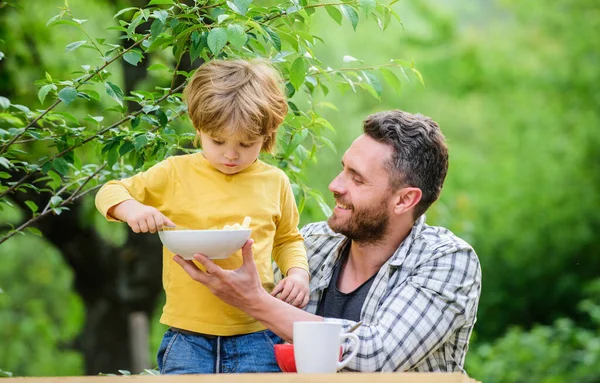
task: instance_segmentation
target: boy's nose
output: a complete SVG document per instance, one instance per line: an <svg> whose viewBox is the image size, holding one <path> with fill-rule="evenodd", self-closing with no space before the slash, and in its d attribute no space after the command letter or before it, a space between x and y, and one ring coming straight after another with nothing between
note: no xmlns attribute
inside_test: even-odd
<svg viewBox="0 0 600 383"><path fill-rule="evenodd" d="M224 157L229 160L234 160L238 158L238 156L237 152L233 151L226 151Z"/></svg>

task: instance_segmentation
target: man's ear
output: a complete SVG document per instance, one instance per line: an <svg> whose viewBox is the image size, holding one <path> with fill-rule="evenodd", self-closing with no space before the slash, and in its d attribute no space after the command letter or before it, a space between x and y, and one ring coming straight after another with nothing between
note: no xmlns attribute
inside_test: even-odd
<svg viewBox="0 0 600 383"><path fill-rule="evenodd" d="M398 214L402 214L410 210L419 203L422 197L422 193L421 189L414 187L406 187L398 190L395 194L395 198L394 213Z"/></svg>

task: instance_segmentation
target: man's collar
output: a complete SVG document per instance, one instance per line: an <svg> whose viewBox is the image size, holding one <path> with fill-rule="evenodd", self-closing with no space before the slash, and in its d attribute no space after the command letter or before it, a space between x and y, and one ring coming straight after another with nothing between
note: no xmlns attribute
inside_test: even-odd
<svg viewBox="0 0 600 383"><path fill-rule="evenodd" d="M409 252L412 246L415 241L420 235L422 231L425 224L425 215L423 215L417 219L412 228L408 236L404 240L400 246L391 257L389 264L391 266L397 267L401 265Z"/></svg>

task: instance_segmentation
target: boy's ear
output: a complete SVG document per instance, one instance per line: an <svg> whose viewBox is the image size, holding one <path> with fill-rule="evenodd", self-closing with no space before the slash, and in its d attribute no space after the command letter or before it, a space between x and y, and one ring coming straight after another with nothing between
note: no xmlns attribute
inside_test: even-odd
<svg viewBox="0 0 600 383"><path fill-rule="evenodd" d="M398 214L402 214L414 208L420 201L422 197L422 192L420 188L412 187L407 187L399 189L395 194L394 205L394 213Z"/></svg>

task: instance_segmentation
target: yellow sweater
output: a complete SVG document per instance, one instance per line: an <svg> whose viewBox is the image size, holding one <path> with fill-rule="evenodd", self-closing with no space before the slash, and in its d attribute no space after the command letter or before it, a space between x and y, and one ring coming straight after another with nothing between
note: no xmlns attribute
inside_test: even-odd
<svg viewBox="0 0 600 383"><path fill-rule="evenodd" d="M100 189L96 196L96 207L108 220L115 220L106 214L110 208L128 199L134 199L146 205L155 207L177 225L191 229L220 229L226 224L242 223L245 216L251 217L254 256L263 287L270 292L274 286L272 263L273 258L285 276L291 267L308 268L303 239L298 229L299 217L289 180L282 171L258 160L245 170L234 175L225 175L210 165L201 153L170 157L146 171L120 181L110 181ZM173 253L163 246L163 284L166 294L166 301L160 321L169 326L196 332L214 335L237 335L263 330L264 326L240 310L224 303L201 284L192 280L172 259ZM242 263L241 250L228 258L214 261L224 269L237 269Z"/></svg>

